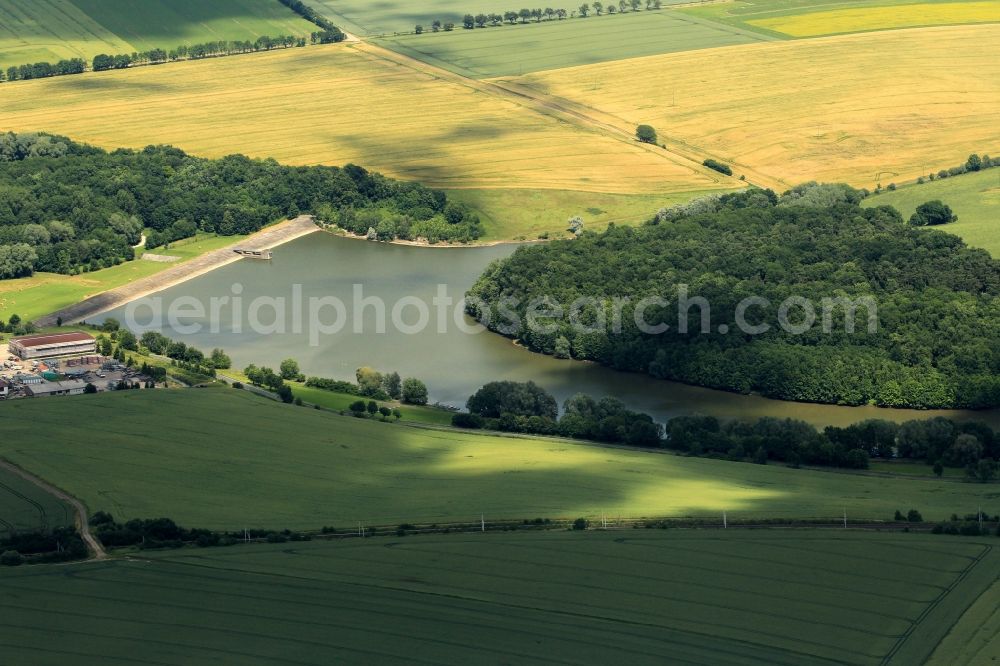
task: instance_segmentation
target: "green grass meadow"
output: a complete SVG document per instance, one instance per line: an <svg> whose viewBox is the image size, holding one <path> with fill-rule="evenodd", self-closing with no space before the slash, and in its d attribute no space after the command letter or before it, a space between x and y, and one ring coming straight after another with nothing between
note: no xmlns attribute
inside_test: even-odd
<svg viewBox="0 0 1000 666"><path fill-rule="evenodd" d="M761 664L805 666L825 664L920 664L996 575L997 554L982 540L902 534L805 531L692 531L628 530L419 536L143 553L141 557L59 567L28 567L0 570L0 649L9 663L306 664L353 663L404 664L594 664Z"/></svg>
<svg viewBox="0 0 1000 666"><path fill-rule="evenodd" d="M907 221L921 203L938 199L949 205L958 217L958 221L944 226L938 229L961 237L968 245L985 249L996 258L1000 258L1000 167L919 184L909 185L868 198L863 203L865 207L888 205L896 207Z"/></svg>
<svg viewBox="0 0 1000 666"><path fill-rule="evenodd" d="M18 476L4 469L0 469L0 539L14 532L43 530L72 525L74 521L73 508Z"/></svg>
<svg viewBox="0 0 1000 666"><path fill-rule="evenodd" d="M980 504L987 513L1000 513L1000 486L947 480L871 476L680 457L670 454L595 446L565 440L507 436L358 419L274 402L230 388L122 392L48 400L25 400L0 403L0 455L84 500L90 511L105 510L122 519L166 515L187 526L220 529L262 528L317 529L322 526L388 525L491 519L547 518L685 516L745 518L839 518L845 510L852 519L891 519L895 510L918 509L928 521L974 512Z"/></svg>
<svg viewBox="0 0 1000 666"><path fill-rule="evenodd" d="M771 40L759 33L670 11L660 10L551 21L534 24L389 37L379 40L381 44L399 52L459 74L475 78L506 76L644 56L757 42Z"/></svg>
<svg viewBox="0 0 1000 666"><path fill-rule="evenodd" d="M307 35L317 28L275 0L228 0L217 2L196 0L65 0L0 0L0 67L77 57L89 60L99 53L129 53L158 47L168 49L179 45L222 40L253 40L260 36Z"/></svg>

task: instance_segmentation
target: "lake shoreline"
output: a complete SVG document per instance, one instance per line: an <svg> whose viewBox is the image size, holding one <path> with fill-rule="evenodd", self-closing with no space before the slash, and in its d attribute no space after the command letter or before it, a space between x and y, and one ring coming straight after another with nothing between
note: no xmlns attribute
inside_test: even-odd
<svg viewBox="0 0 1000 666"><path fill-rule="evenodd" d="M232 244L207 253L117 288L102 292L37 319L32 323L41 328L84 322L88 318L127 304L135 300L183 283L240 260L242 257L233 251L241 246L256 249L271 249L320 230L311 216L304 215L271 225L247 237Z"/></svg>
<svg viewBox="0 0 1000 666"><path fill-rule="evenodd" d="M339 227L328 227L320 229L335 236L347 239L410 247L452 249L465 249L494 247L504 245L522 245L547 243L556 240L572 240L568 239L497 240L482 242L457 243L444 241L435 243L420 239L414 240L395 239L387 241L371 241L365 236L352 233Z"/></svg>

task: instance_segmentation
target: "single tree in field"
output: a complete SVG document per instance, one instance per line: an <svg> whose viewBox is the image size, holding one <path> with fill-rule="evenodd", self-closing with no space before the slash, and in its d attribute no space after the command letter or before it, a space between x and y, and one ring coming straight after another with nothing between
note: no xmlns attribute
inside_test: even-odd
<svg viewBox="0 0 1000 666"><path fill-rule="evenodd" d="M642 3L642 0L630 0L630 5L632 12L639 11L639 10Z"/></svg>
<svg viewBox="0 0 1000 666"><path fill-rule="evenodd" d="M627 11L628 3L626 0L619 0L619 11L623 13Z"/></svg>
<svg viewBox="0 0 1000 666"><path fill-rule="evenodd" d="M521 23L524 24L531 18L532 14L531 9L522 8L518 13Z"/></svg>
<svg viewBox="0 0 1000 666"><path fill-rule="evenodd" d="M382 380L382 388L391 398L396 400L400 399L402 393L400 376L397 371L383 375Z"/></svg>
<svg viewBox="0 0 1000 666"><path fill-rule="evenodd" d="M444 30L447 32L453 31L455 26L455 24L451 22L446 22L444 25Z"/></svg>
<svg viewBox="0 0 1000 666"><path fill-rule="evenodd" d="M489 17L485 14L480 13L475 16L474 20L477 27L481 28L485 27L486 23L489 21Z"/></svg>
<svg viewBox="0 0 1000 666"><path fill-rule="evenodd" d="M584 3L579 7L578 12L581 17L587 17L589 13L590 9L590 4Z"/></svg>
<svg viewBox="0 0 1000 666"><path fill-rule="evenodd" d="M381 414L383 422L391 415L392 411L391 409L385 406L379 407L379 413Z"/></svg>
<svg viewBox="0 0 1000 666"><path fill-rule="evenodd" d="M499 26L504 20L502 15L497 13L490 13L489 18L490 22L495 26Z"/></svg>
<svg viewBox="0 0 1000 666"><path fill-rule="evenodd" d="M474 16L470 14L466 14L463 18L463 27L466 29L475 29L476 20Z"/></svg>
<svg viewBox="0 0 1000 666"><path fill-rule="evenodd" d="M366 409L366 405L365 401L361 400L357 400L352 403L349 407L350 411L356 415L360 415L364 413Z"/></svg>
<svg viewBox="0 0 1000 666"><path fill-rule="evenodd" d="M298 362L290 358L284 360L280 363L279 370L281 378L285 380L294 380L300 373Z"/></svg>
<svg viewBox="0 0 1000 666"><path fill-rule="evenodd" d="M979 171L983 168L983 160L976 154L971 154L966 163L966 171L972 172Z"/></svg>
<svg viewBox="0 0 1000 666"><path fill-rule="evenodd" d="M562 20L566 18L567 16L567 10L561 8L556 10L557 19Z"/></svg>
<svg viewBox="0 0 1000 666"><path fill-rule="evenodd" d="M373 415L377 413L379 408L378 404L374 401L369 401L366 406L366 409L369 414Z"/></svg>
<svg viewBox="0 0 1000 666"><path fill-rule="evenodd" d="M543 14L542 9L530 9L531 16L535 21L536 23L541 21Z"/></svg>
<svg viewBox="0 0 1000 666"><path fill-rule="evenodd" d="M394 417L397 421L401 418L402 415L400 410L397 408L393 408L392 413Z"/></svg>
<svg viewBox="0 0 1000 666"><path fill-rule="evenodd" d="M656 131L652 126L643 124L638 126L636 132L636 137L640 142L652 144L657 144L657 135Z"/></svg>
<svg viewBox="0 0 1000 666"><path fill-rule="evenodd" d="M932 226L950 223L959 220L950 207L939 200L934 200L924 203L917 207L916 212L909 218L909 224L913 226Z"/></svg>
<svg viewBox="0 0 1000 666"><path fill-rule="evenodd" d="M507 22L512 25L516 23L518 19L518 13L514 11L508 11L504 13L504 17Z"/></svg>
<svg viewBox="0 0 1000 666"><path fill-rule="evenodd" d="M432 32L437 32L441 30L442 24L440 20L434 20L432 23Z"/></svg>
<svg viewBox="0 0 1000 666"><path fill-rule="evenodd" d="M545 16L547 20L551 21L555 15L557 11L550 7L547 7L544 11Z"/></svg>
<svg viewBox="0 0 1000 666"><path fill-rule="evenodd" d="M653 8L657 10L661 9L662 5L662 4L661 0L653 0Z"/></svg>
<svg viewBox="0 0 1000 666"><path fill-rule="evenodd" d="M612 4L608 4L610 5L607 8L608 14L610 15L614 15L617 11L616 7Z"/></svg>
<svg viewBox="0 0 1000 666"><path fill-rule="evenodd" d="M415 31L414 29L415 34L421 34L424 32L424 28L421 24L417 24L415 27Z"/></svg>
<svg viewBox="0 0 1000 666"><path fill-rule="evenodd" d="M602 15L604 7L602 2L597 1L592 3L593 8L595 12L598 16Z"/></svg>
<svg viewBox="0 0 1000 666"><path fill-rule="evenodd" d="M427 404L428 398L428 393L426 385L418 379L412 378L406 378L402 384L402 402L409 404L415 404L422 405Z"/></svg>

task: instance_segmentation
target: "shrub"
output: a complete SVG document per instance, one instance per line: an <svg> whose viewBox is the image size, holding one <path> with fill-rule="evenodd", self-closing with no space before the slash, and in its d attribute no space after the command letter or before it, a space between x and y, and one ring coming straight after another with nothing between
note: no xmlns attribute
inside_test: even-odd
<svg viewBox="0 0 1000 666"><path fill-rule="evenodd" d="M918 523L923 522L922 516L918 510L912 509L908 513L906 518L908 522L914 523Z"/></svg>
<svg viewBox="0 0 1000 666"><path fill-rule="evenodd" d="M0 565L5 566L20 566L23 562L23 558L19 552L15 551L4 551L0 556Z"/></svg>
<svg viewBox="0 0 1000 666"><path fill-rule="evenodd" d="M657 134L655 129L651 125L642 124L637 127L636 132L636 136L637 140L644 143L653 144L657 144Z"/></svg>
<svg viewBox="0 0 1000 666"><path fill-rule="evenodd" d="M573 530L586 530L588 526L588 521L584 518L580 517L582 518L578 518L573 522L572 527Z"/></svg>
<svg viewBox="0 0 1000 666"><path fill-rule="evenodd" d="M452 425L457 427L475 429L481 429L485 423L481 415L462 412L454 414L452 418Z"/></svg>
<svg viewBox="0 0 1000 666"><path fill-rule="evenodd" d="M709 168L728 176L732 176L732 169L727 165L710 158L703 161L703 165ZM894 189L894 185L890 187Z"/></svg>

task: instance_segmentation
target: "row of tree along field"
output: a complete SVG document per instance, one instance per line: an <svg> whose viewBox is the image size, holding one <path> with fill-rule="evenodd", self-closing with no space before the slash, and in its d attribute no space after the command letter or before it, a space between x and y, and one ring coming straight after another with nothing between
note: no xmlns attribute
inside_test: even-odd
<svg viewBox="0 0 1000 666"><path fill-rule="evenodd" d="M664 428L648 415L628 410L620 400L609 396L598 400L581 393L566 400L560 417L555 398L532 382L499 381L486 384L468 399L466 412L456 413L451 422L458 427L547 435L651 448L666 448L689 455L763 464L773 460L793 466L810 465L866 469L871 459L908 459L926 462L940 477L945 466L964 468L968 478L986 482L996 477L1000 455L1000 437L984 422L954 422L942 417L899 424L882 420L868 420L846 427L828 427L821 431L804 421L766 417L753 422L735 420L723 423L715 417L685 416L669 420Z"/></svg>
<svg viewBox="0 0 1000 666"><path fill-rule="evenodd" d="M254 160L238 155L213 160L193 157L167 145L109 152L51 135L0 133L0 279L30 276L35 270L75 275L132 260L144 229L148 230L146 248L153 248L205 231L226 235L251 233L277 220L310 213L351 230L381 239L427 237L443 239L478 237L479 219L465 206L449 202L445 193L414 183L398 182L354 165L339 167L287 167L270 160Z"/></svg>
<svg viewBox="0 0 1000 666"><path fill-rule="evenodd" d="M183 60L196 60L211 57L227 56L266 51L280 48L303 47L310 43L329 43L342 41L344 37L342 33L313 32L309 38L292 36L260 37L255 40L216 41L178 46L169 50L157 48L146 51L123 54L99 54L94 56L89 70L98 71L115 70L144 65L155 65ZM0 71L0 82L39 79L87 72L88 68L86 61L80 58L62 59L56 63L40 62L7 67L6 72Z"/></svg>
<svg viewBox="0 0 1000 666"><path fill-rule="evenodd" d="M555 8L548 7L544 9L538 8L531 9L509 10L502 13L493 13L465 14L462 20L462 28L470 30L481 28L501 26L505 24L512 25L555 20L563 20L569 18L587 18L592 13L599 16L604 14L613 15L617 13L636 12L643 10L659 10L662 6L662 0L620 0L616 3L610 2L606 4L602 2L585 3L574 9ZM452 22L444 22L435 19L429 26L432 32L447 31L453 31L456 25ZM417 24L414 30L415 34L423 34L427 28L422 24Z"/></svg>
<svg viewBox="0 0 1000 666"><path fill-rule="evenodd" d="M860 208L864 193L846 186L806 184L780 196L761 190L705 198L663 210L641 228L613 227L602 233L583 232L577 239L519 248L511 257L490 266L471 289L470 312L493 329L543 353L596 361L611 367L714 388L808 402L922 408L980 408L1000 405L1000 262L945 232L907 225L893 207ZM563 305L562 311L544 319L544 326L529 326L528 307L542 297ZM661 333L643 332L636 322L636 304L648 297L668 300L645 309L644 320ZM574 326L565 307L580 298L591 304L580 312L586 327ZM824 298L833 303L828 327L818 319ZM787 308L788 324L779 325L779 303L800 304ZM688 309L681 313L679 287L687 286ZM509 317L500 306L512 303L517 317ZM737 307L752 297L757 306L737 311ZM627 299L618 318L614 299ZM754 332L737 329L742 317ZM609 328L616 319L622 322L620 333ZM689 330L680 324L684 315L691 319Z"/></svg>
<svg viewBox="0 0 1000 666"><path fill-rule="evenodd" d="M321 44L341 42L347 37L340 29L310 7L299 0L278 0L285 6L320 28L307 35L258 36L255 40L224 40L176 46L172 48L155 48L144 51L118 54L98 54L92 59L92 71L119 69L140 65L152 65L183 60L191 60L266 51L278 48L303 47L308 43ZM87 70L87 62L81 58L62 59L54 64L47 62L30 63L8 67L6 72L0 70L0 82L35 79L82 73Z"/></svg>

